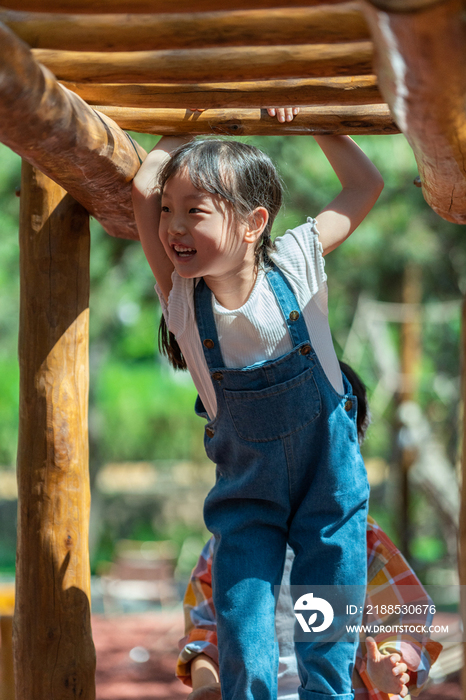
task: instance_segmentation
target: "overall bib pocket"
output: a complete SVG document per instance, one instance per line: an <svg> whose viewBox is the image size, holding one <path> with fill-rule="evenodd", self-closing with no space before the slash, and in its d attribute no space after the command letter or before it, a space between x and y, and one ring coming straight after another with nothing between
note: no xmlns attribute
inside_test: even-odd
<svg viewBox="0 0 466 700"><path fill-rule="evenodd" d="M320 416L321 408L321 398L311 368L296 377L285 382L256 391L235 391L227 390L223 391L225 402L235 429L240 439L252 442L264 442L281 439L300 430Z"/></svg>

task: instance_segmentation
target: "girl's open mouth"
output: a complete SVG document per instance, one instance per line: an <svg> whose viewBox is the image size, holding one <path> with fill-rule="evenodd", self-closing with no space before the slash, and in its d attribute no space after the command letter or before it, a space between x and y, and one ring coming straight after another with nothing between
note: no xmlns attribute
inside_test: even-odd
<svg viewBox="0 0 466 700"><path fill-rule="evenodd" d="M184 258L186 259L191 257L197 252L196 249L194 249L189 247L178 245L173 245L172 247L176 254L178 258L182 259Z"/></svg>

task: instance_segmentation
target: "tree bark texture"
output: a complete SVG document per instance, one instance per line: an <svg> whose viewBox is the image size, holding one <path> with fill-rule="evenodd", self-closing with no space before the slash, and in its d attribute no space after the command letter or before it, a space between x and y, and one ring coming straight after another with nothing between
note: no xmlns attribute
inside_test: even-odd
<svg viewBox="0 0 466 700"><path fill-rule="evenodd" d="M295 105L311 105L380 104L383 100L378 89L376 77L371 75L292 80L276 80L212 83L176 84L120 84L80 83L64 82L65 86L93 106L105 105L126 108L193 108L214 109L237 108L258 108L268 105L277 107Z"/></svg>
<svg viewBox="0 0 466 700"><path fill-rule="evenodd" d="M370 36L367 24L358 4L353 1L339 5L304 8L286 8L186 14L138 15L48 15L40 12L26 13L4 10L0 10L0 19L33 48L87 51L124 51L169 50L201 47L263 45L347 42L351 41L368 40Z"/></svg>
<svg viewBox="0 0 466 700"><path fill-rule="evenodd" d="M359 75L372 73L372 44L369 40L334 44L310 44L267 46L246 46L155 51L100 52L62 51L47 49L32 49L34 57L53 72L57 79L78 82L134 82L138 83L203 82L280 79L342 75Z"/></svg>
<svg viewBox="0 0 466 700"><path fill-rule="evenodd" d="M16 700L77 700L94 700L95 653L90 629L90 576L88 546L88 531L90 498L88 464L87 404L88 398L88 322L90 237L87 212L60 187L23 161L20 220L20 325L19 348L20 376L20 419L18 453L18 546L14 632Z"/></svg>
<svg viewBox="0 0 466 700"><path fill-rule="evenodd" d="M0 24L0 140L63 187L93 215L112 236L138 239L131 199L131 182L146 154L139 146L110 119L89 107L82 99L59 84L50 72L34 60L28 47L9 30Z"/></svg>
<svg viewBox="0 0 466 700"><path fill-rule="evenodd" d="M375 44L375 65L382 95L390 107L394 118L411 145L418 165L424 196L429 205L446 220L466 224L466 109L465 105L466 87L466 24L464 20L464 5L462 0L445 0L417 11L396 13L377 10L366 1L365 7Z"/></svg>
<svg viewBox="0 0 466 700"><path fill-rule="evenodd" d="M109 116L123 128L139 132L167 135L183 133L202 134L216 134L237 136L244 135L269 135L300 134L304 135L325 134L386 134L399 132L386 105L382 105L310 107L304 107L292 122L281 124L274 118L268 116L266 109L208 110L202 113L176 109L132 109L99 106L100 112Z"/></svg>
<svg viewBox="0 0 466 700"><path fill-rule="evenodd" d="M230 10L269 9L286 6L285 0L82 0L78 3L74 0L41 0L39 4L38 0L2 0L2 7L18 11L52 13L106 14L119 13L129 14L134 13L185 13ZM292 6L303 7L325 5L339 5L346 0L292 0Z"/></svg>

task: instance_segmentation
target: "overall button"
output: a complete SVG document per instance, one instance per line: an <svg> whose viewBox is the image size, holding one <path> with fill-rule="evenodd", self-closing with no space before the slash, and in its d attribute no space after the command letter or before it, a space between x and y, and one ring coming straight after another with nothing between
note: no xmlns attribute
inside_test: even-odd
<svg viewBox="0 0 466 700"><path fill-rule="evenodd" d="M214 341L211 339L205 339L203 342L203 344L206 348L211 349L215 346Z"/></svg>
<svg viewBox="0 0 466 700"><path fill-rule="evenodd" d="M299 319L299 312L295 310L294 310L289 313L289 318L291 321L295 321Z"/></svg>
<svg viewBox="0 0 466 700"><path fill-rule="evenodd" d="M212 374L212 378L217 381L221 381L223 378L223 374L220 372L215 372Z"/></svg>
<svg viewBox="0 0 466 700"><path fill-rule="evenodd" d="M352 400L348 399L345 403L345 407L344 405L346 411L350 411L352 409L353 405L353 404Z"/></svg>
<svg viewBox="0 0 466 700"><path fill-rule="evenodd" d="M309 345L305 345L301 348L300 353L300 354L305 356L309 354L311 351L311 346Z"/></svg>
<svg viewBox="0 0 466 700"><path fill-rule="evenodd" d="M206 429L206 433L209 438L212 438L214 436L215 432L212 428L208 427Z"/></svg>

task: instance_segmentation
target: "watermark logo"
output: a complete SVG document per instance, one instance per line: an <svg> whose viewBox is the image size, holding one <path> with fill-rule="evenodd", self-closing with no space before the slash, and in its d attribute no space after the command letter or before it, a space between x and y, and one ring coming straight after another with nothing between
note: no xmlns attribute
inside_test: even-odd
<svg viewBox="0 0 466 700"><path fill-rule="evenodd" d="M324 598L314 597L313 593L306 593L297 600L294 606L295 616L304 632L322 632L329 628L333 621L334 617L334 612L332 606ZM317 612L321 612L324 618L322 623L318 626L313 626L317 619ZM299 610L308 612L312 612L307 621L303 615Z"/></svg>

